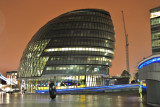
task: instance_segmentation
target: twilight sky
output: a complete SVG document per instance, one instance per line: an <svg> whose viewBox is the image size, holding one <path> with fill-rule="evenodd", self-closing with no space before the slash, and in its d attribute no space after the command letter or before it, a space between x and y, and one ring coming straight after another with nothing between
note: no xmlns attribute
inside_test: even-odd
<svg viewBox="0 0 160 107"><path fill-rule="evenodd" d="M126 27L129 38L129 47L130 69L131 74L137 72L137 66L138 62L142 60L145 57L151 55L151 44L149 10L152 8L160 6L160 0L0 0L0 71L4 74L8 71L16 70L18 68L21 56L27 44L35 33L39 30L38 29L48 22L50 20L63 13L78 9L87 8L97 8L106 10L110 12L113 23L115 28L116 38L116 44L115 57L112 64L112 68L110 70L110 74L113 75L121 74L124 69L126 69L125 43L125 39L123 25L122 16L121 11L124 11Z"/></svg>

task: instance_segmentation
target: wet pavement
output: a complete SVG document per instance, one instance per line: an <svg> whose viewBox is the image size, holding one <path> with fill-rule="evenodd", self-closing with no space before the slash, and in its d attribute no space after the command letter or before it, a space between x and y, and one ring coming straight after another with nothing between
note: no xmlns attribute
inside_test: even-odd
<svg viewBox="0 0 160 107"><path fill-rule="evenodd" d="M119 92L113 93L95 94L77 95L66 94L62 95L57 95L57 97L53 100L50 99L48 94L27 94L21 95L23 94L15 93L11 94L5 93L0 92L0 107L149 107L141 102L141 100L137 91L133 91L135 92Z"/></svg>

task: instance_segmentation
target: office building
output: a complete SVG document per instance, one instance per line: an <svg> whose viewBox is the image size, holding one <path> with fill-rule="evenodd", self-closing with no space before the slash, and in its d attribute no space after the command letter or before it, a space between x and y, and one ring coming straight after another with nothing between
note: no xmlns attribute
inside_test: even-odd
<svg viewBox="0 0 160 107"><path fill-rule="evenodd" d="M81 9L65 13L53 19L43 26L31 39L23 53L18 71L18 76L21 81L22 85L20 86L27 87L28 92L34 92L37 90L43 90L48 89L48 84L51 82L55 82L58 89L67 88L84 87L104 85L104 77L109 75L109 69L111 66L114 53L115 43L115 34L113 24L109 12L99 9Z"/></svg>

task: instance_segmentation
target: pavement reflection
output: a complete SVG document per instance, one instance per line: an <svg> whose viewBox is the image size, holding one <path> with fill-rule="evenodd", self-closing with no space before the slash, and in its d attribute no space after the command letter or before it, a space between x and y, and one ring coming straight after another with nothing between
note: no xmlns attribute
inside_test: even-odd
<svg viewBox="0 0 160 107"><path fill-rule="evenodd" d="M127 92L113 93L101 94L97 94L75 95L66 94L62 95L57 95L56 99L52 100L53 99L50 99L48 94L24 94L24 95L17 93L10 94L1 92L0 95L0 107L130 107L148 107L148 106L142 103L139 97L138 92Z"/></svg>

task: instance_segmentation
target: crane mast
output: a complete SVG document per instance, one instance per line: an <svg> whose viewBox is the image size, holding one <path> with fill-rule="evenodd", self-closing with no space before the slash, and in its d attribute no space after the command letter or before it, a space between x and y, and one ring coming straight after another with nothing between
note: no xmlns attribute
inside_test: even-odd
<svg viewBox="0 0 160 107"><path fill-rule="evenodd" d="M129 61L129 48L128 35L126 32L126 28L125 23L123 11L122 10L122 15L124 28L125 37L125 41L126 45L125 44L126 48L126 60L127 70L130 74Z"/></svg>

